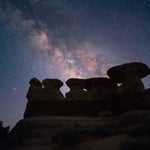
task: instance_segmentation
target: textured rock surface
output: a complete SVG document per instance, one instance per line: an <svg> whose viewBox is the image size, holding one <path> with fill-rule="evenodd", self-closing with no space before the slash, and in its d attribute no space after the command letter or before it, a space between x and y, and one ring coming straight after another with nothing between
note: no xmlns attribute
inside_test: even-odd
<svg viewBox="0 0 150 150"><path fill-rule="evenodd" d="M150 111L135 111L127 113L120 116L112 117L55 117L57 116L49 117L35 117L22 120L18 122L9 135L8 139L3 146L2 150L51 150L66 149L70 149L65 146L71 142L75 142L70 140L70 141L61 147L60 146L61 142L57 141L56 143L56 138L59 134L59 139L65 142L64 137L66 137L66 133L70 133L73 140L76 139L78 143L71 148L71 149L75 150L84 150L82 149L93 150L93 149L97 150L101 147L102 150L112 150L115 146L116 150L120 150L119 147L121 141L130 138L128 134L130 130L130 126L133 127L143 124L144 130L150 128L145 126L150 120ZM148 141L147 135L150 133L145 133L141 136L146 136ZM78 136L78 139L74 138ZM115 143L115 145L112 144Z"/></svg>
<svg viewBox="0 0 150 150"><path fill-rule="evenodd" d="M69 129L76 129L76 128L82 131L82 130L86 130L95 126L99 125L99 123L101 119L95 118L87 118L77 117L73 118L69 117L35 117L33 118L25 119L18 122L14 128L12 130L10 134L6 145L8 145L8 149L11 150L49 150L49 149L53 150L57 150L59 147L54 143L53 138L56 134L60 132L61 130L66 131ZM5 150L7 149L6 147Z"/></svg>

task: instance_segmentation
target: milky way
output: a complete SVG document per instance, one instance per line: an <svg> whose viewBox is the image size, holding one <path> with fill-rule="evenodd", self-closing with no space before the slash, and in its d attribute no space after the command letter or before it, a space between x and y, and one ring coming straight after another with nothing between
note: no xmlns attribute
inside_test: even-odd
<svg viewBox="0 0 150 150"><path fill-rule="evenodd" d="M128 62L139 61L145 63L150 66L150 0L85 0L0 0L0 64L1 72L0 77L1 81L0 90L0 96L1 100L0 105L0 120L4 121L4 123L12 125L18 120L22 118L25 107L27 101L25 97L28 89L28 82L32 77L36 77L41 80L45 78L59 78L64 82L69 78L73 77L84 78L106 76L107 69L112 66ZM150 76L144 79L146 87L150 87ZM61 91L65 92L67 89L65 88Z"/></svg>

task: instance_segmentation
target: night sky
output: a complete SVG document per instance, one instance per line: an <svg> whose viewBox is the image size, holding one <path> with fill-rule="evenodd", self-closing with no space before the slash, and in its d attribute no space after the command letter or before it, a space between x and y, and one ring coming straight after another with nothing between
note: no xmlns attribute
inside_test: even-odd
<svg viewBox="0 0 150 150"><path fill-rule="evenodd" d="M29 81L32 77L36 77L41 81L45 78L58 78L65 82L68 78L75 77L85 78L94 77L101 77L106 76L106 72L109 67L135 61L142 62L150 66L150 0L0 0L0 118L4 123L6 125L14 126L17 121L23 118L23 114L27 103L26 95L29 85ZM150 76L144 79L145 87L150 87ZM64 92L68 90L65 86L62 90Z"/></svg>

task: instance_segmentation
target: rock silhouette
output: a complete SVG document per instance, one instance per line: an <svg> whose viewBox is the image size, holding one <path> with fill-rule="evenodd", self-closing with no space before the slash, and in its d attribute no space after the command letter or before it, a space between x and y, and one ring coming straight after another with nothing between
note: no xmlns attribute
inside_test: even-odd
<svg viewBox="0 0 150 150"><path fill-rule="evenodd" d="M121 65L113 67L109 69L108 68L107 74L111 79L112 80L117 83L122 83L127 80L126 77L129 76L131 75L129 74L133 74L139 77L140 79L145 77L150 74L150 70L148 66L140 62L131 62L133 63L128 63Z"/></svg>
<svg viewBox="0 0 150 150"><path fill-rule="evenodd" d="M44 86L43 91L45 99L45 101L61 100L64 100L64 96L63 95L60 91L60 87L63 86L63 82L57 79L44 79L42 82L42 83Z"/></svg>
<svg viewBox="0 0 150 150"><path fill-rule="evenodd" d="M122 111L124 111L136 109L141 107L141 104L142 106L145 98L145 94L144 92L145 90L144 85L140 79L141 78L139 78L133 74L130 74L129 78L126 77L126 81L122 83L123 84L119 87L120 97L120 107Z"/></svg>
<svg viewBox="0 0 150 150"><path fill-rule="evenodd" d="M121 83L120 88L119 86L120 104L120 108L123 112L126 111L137 109L140 109L142 104L143 105L144 105L145 95L145 90L144 85L140 79L150 74L150 70L147 65L137 62L133 62L135 63L129 63L118 66L113 67L109 69L107 73L110 78L115 82L117 83Z"/></svg>
<svg viewBox="0 0 150 150"><path fill-rule="evenodd" d="M33 77L30 81L30 86L27 95L28 103L24 115L25 118L29 117L38 116L56 115L57 116L98 116L103 112L111 112L108 114L118 114L133 110L144 109L150 109L150 90L148 89L145 90L144 85L141 79L145 77L150 74L150 70L147 65L139 62L132 62L134 63L129 63L113 67L108 69L107 73L110 78L101 77L97 78L79 79L75 78L67 79L66 83L70 90L64 97L60 90L60 87L63 86L63 82L57 79L45 79L41 82L37 79ZM118 87L118 83L122 84Z"/></svg>
<svg viewBox="0 0 150 150"><path fill-rule="evenodd" d="M84 79L80 79L70 78L72 79L68 79L66 82L67 86L71 89L70 90L67 94L66 92L66 100L81 101L86 101L88 100L88 96L85 88L85 81Z"/></svg>
<svg viewBox="0 0 150 150"><path fill-rule="evenodd" d="M93 101L106 100L104 101L114 99L117 97L118 89L117 84L113 83L110 79L106 78L89 78L91 79L87 79L86 82L86 87L89 99Z"/></svg>
<svg viewBox="0 0 150 150"><path fill-rule="evenodd" d="M34 78L32 78L29 83L30 83L30 86L28 91L27 96L28 101L37 101L43 99L42 90L42 84L38 79Z"/></svg>

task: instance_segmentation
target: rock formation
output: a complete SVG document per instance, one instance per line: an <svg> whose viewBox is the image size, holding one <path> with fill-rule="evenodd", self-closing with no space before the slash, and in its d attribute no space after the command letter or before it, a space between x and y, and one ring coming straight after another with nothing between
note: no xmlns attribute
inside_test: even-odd
<svg viewBox="0 0 150 150"><path fill-rule="evenodd" d="M89 99L93 101L97 101L106 100L104 101L108 100L112 100L116 99L118 93L118 89L117 84L113 83L110 79L106 78L89 78L91 79L87 79L86 82L86 87Z"/></svg>
<svg viewBox="0 0 150 150"><path fill-rule="evenodd" d="M0 143L0 149L5 150L29 150L33 149L46 150L66 149L70 147L70 139L72 143L77 139L79 139L79 145L74 145L76 149L85 149L89 148L89 150L93 149L93 143L98 144L96 150L104 143L105 147L109 142L113 144L115 136L118 141L122 135L126 135L125 139L133 136L134 139L144 138L148 144L147 137L149 137L150 107L150 89L145 89L141 79L150 74L150 69L145 64L139 63L129 63L110 68L107 73L110 78L98 78L78 79L72 78L67 80L66 83L70 89L65 98L60 91L60 88L63 84L59 79L44 79L42 83L37 79L33 77L30 81L30 86L27 95L28 102L26 108L24 115L24 119L19 121L9 134L7 138ZM95 141L94 135L97 140L99 135L99 141ZM138 128L144 132L138 132ZM103 135L107 141L103 141ZM117 83L122 84L118 87ZM136 130L134 129L134 125L136 125ZM113 142L109 140L113 138ZM71 133L70 138L68 135ZM86 139L80 139L84 137ZM119 134L121 135L118 139ZM71 137L76 137L75 139ZM89 144L87 148L87 143ZM66 141L68 145L66 145Z"/></svg>
<svg viewBox="0 0 150 150"><path fill-rule="evenodd" d="M102 111L99 117L66 117L62 116L56 117L57 116L38 117L26 118L19 121L11 131L3 144L0 143L0 150L85 150L83 149L90 150L123 150L118 146L124 141L127 143L124 149L135 150L139 149L142 150L150 150L150 137L149 139L150 133L149 131L150 129L149 125L150 121L150 111L134 111L123 114L119 116L113 117L108 117L111 116L111 112ZM126 141L131 138L135 144L129 144L131 143ZM70 143L79 142L70 148ZM142 144L135 143L137 139L140 141L142 140ZM137 145L140 145L140 147L137 148ZM116 144L118 145L116 148Z"/></svg>
<svg viewBox="0 0 150 150"><path fill-rule="evenodd" d="M44 79L43 82L42 81L44 87L42 89L42 84L37 79L33 78L32 80L31 78L30 85L31 83L27 96L28 101L24 115L25 118L29 117L38 116L56 115L60 115L61 113L61 111L62 105L64 101L64 97L62 93L60 92L60 88L63 84L62 81L61 81L57 79Z"/></svg>
<svg viewBox="0 0 150 150"><path fill-rule="evenodd" d="M88 96L87 92L85 88L85 84L86 80L82 79L78 79L72 78L70 80L69 78L66 82L67 86L71 89L70 90L67 94L66 92L66 100L80 101L84 101L82 100L86 101L88 100Z"/></svg>
<svg viewBox="0 0 150 150"><path fill-rule="evenodd" d="M38 116L98 116L103 112L111 112L108 114L116 114L126 112L131 110L144 109L150 109L150 89L145 90L144 85L141 79L146 76L150 74L150 70L147 65L137 62L132 62L134 63L129 63L113 67L108 69L107 73L110 78L100 77L102 78L96 78L80 79L72 78L67 80L66 83L70 90L66 95L66 97L64 97L59 88L64 84L60 80L56 79L44 79L42 84L38 79L34 78L30 80L30 85L27 96L28 101L26 109L24 116L25 118L29 117ZM122 84L118 87L118 83Z"/></svg>
<svg viewBox="0 0 150 150"><path fill-rule="evenodd" d="M147 65L137 62L133 62L135 63L129 63L118 66L113 67L109 69L107 73L110 78L115 82L117 83L121 83L120 88L119 86L120 102L120 108L123 112L135 109L140 109L144 102L145 96L145 90L144 85L140 79L150 74L150 70Z"/></svg>
<svg viewBox="0 0 150 150"><path fill-rule="evenodd" d="M123 76L128 74L130 76L129 74L132 73L133 73L140 78L140 79L145 77L150 74L150 70L148 66L142 63L138 62L131 62L133 63L128 63L121 65L113 67L109 69L108 69L107 73L108 75L114 82L119 83L123 83L125 80L125 76Z"/></svg>
<svg viewBox="0 0 150 150"><path fill-rule="evenodd" d="M30 83L30 86L28 91L27 96L26 96L29 102L32 101L37 101L42 99L43 98L42 89L42 84L38 79L34 78L32 78L29 83Z"/></svg>
<svg viewBox="0 0 150 150"><path fill-rule="evenodd" d="M64 96L63 95L60 91L60 87L64 85L63 84L62 81L61 81L57 79L44 79L42 82L42 83L44 86L43 90L44 92L44 96L46 101L60 100L64 100Z"/></svg>

